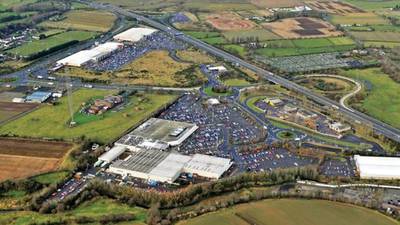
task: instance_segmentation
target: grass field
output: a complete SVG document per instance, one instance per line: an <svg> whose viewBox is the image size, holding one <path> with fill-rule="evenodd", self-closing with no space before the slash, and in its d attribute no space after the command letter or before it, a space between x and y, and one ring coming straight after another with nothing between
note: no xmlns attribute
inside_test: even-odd
<svg viewBox="0 0 400 225"><path fill-rule="evenodd" d="M12 212L0 214L0 224L16 225L33 224L31 223L40 224L52 224L58 222L62 220L67 221L65 224L76 224L75 220L79 218L86 217L92 218L98 222L92 224L101 224L100 221L102 217L110 215L127 214L131 214L135 215L135 220L127 223L133 225L143 225L146 217L146 210L138 207L132 207L122 204L110 199L99 198L84 203L77 208L73 210L58 214L41 214L34 212L24 211L16 212Z"/></svg>
<svg viewBox="0 0 400 225"><path fill-rule="evenodd" d="M221 210L214 213L210 213L199 217L178 223L178 225L202 225L207 224L230 225L248 225L252 224L263 225L347 225L396 225L398 223L392 219L372 210L368 209L341 203L318 200L305 200L281 199L279 200L266 200L258 202L246 204L242 204L225 210Z"/></svg>
<svg viewBox="0 0 400 225"><path fill-rule="evenodd" d="M238 31L231 31L223 32L222 35L228 40L234 40L239 38L240 39L245 40L248 38L258 39L260 41L273 40L280 39L281 37L275 34L270 31L263 29L252 29L254 30Z"/></svg>
<svg viewBox="0 0 400 225"><path fill-rule="evenodd" d="M278 57L285 56L302 55L309 54L324 53L342 51L347 51L355 48L355 44L350 38L344 37L333 37L329 38L321 38L305 39L283 40L277 40L264 42L267 46L267 48L263 48L256 50L256 53L262 55L270 57Z"/></svg>
<svg viewBox="0 0 400 225"><path fill-rule="evenodd" d="M362 0L345 0L345 2L347 2L356 6L359 8L370 11L374 11L380 9L388 8L392 8L397 4L399 4L398 0L372 0L368 1Z"/></svg>
<svg viewBox="0 0 400 225"><path fill-rule="evenodd" d="M247 51L246 47L240 46L242 45L234 44L227 44L222 46L224 50L225 50L233 54L238 55L241 57L245 57L247 55Z"/></svg>
<svg viewBox="0 0 400 225"><path fill-rule="evenodd" d="M60 167L66 159L68 152L71 151L74 146L73 144L60 142L50 142L37 140L19 139L14 139L0 138L0 159L2 162L0 165L0 180L23 178L46 172L54 171Z"/></svg>
<svg viewBox="0 0 400 225"><path fill-rule="evenodd" d="M148 117L153 112L175 98L175 95L150 94L144 94L144 96L132 96L130 100L130 105L127 105L123 110L113 113L101 120L81 125L71 128L67 125L70 119L67 101L66 97L62 98L59 104L55 106L46 105L35 111L23 117L9 123L0 128L0 134L11 134L19 136L56 138L61 139L73 139L85 137L92 140L102 143L106 143L116 138L128 129L135 125L140 121ZM73 93L73 109L77 112L80 108L80 104L95 96L104 96L111 93L110 91L90 89L82 89Z"/></svg>
<svg viewBox="0 0 400 225"><path fill-rule="evenodd" d="M365 12L367 13L353 13L342 16L343 15L333 15L332 18L332 23L335 24L351 24L374 25L385 24L389 24L389 22L382 17L374 13L370 12Z"/></svg>
<svg viewBox="0 0 400 225"><path fill-rule="evenodd" d="M35 40L31 42L28 42L20 46L7 51L12 54L19 55L24 57L28 57L39 52L45 51L49 49L75 40L79 41L83 41L94 37L97 34L93 32L77 31L70 31L62 33L41 40Z"/></svg>
<svg viewBox="0 0 400 225"><path fill-rule="evenodd" d="M387 42L400 43L400 32L385 32L377 31L374 31L370 32L350 32L354 37L362 41L377 42Z"/></svg>
<svg viewBox="0 0 400 225"><path fill-rule="evenodd" d="M227 79L223 80L223 83L228 86L244 86L252 84L246 80L242 78L229 78L231 79Z"/></svg>
<svg viewBox="0 0 400 225"><path fill-rule="evenodd" d="M58 75L70 75L83 78L90 80L91 79L100 80L110 82L128 84L150 86L189 87L198 86L207 79L205 77L200 71L198 67L195 63L180 62L176 61L170 57L167 51L163 51L155 51L149 52L137 59L121 68L121 69L115 72L107 72L99 73L81 68L73 67L67 67L63 70L58 71Z"/></svg>
<svg viewBox="0 0 400 225"><path fill-rule="evenodd" d="M228 96L232 94L232 91L228 91L225 93L217 93L212 90L212 87L208 87L204 89L204 93L205 93L209 96L215 96L213 97L222 96Z"/></svg>
<svg viewBox="0 0 400 225"><path fill-rule="evenodd" d="M214 59L206 53L202 52L203 51L192 49L188 49L190 50L185 50L177 51L177 53L176 53L179 58L185 61L188 61L197 64L209 64L214 62Z"/></svg>
<svg viewBox="0 0 400 225"><path fill-rule="evenodd" d="M69 173L68 171L56 171L58 172L53 172L40 175L31 178L37 182L47 185L48 184L56 184L64 179Z"/></svg>
<svg viewBox="0 0 400 225"><path fill-rule="evenodd" d="M73 10L65 13L66 18L63 20L55 22L51 21L47 21L41 24L41 26L60 29L84 30L89 31L101 32L105 32L111 29L116 19L115 15L111 13L103 11L76 10Z"/></svg>
<svg viewBox="0 0 400 225"><path fill-rule="evenodd" d="M351 78L367 82L373 87L368 94L364 101L355 106L360 107L365 110L370 115L380 120L390 124L396 127L400 128L400 84L397 83L390 78L379 69L367 69L363 70L355 70L343 71L342 74Z"/></svg>
<svg viewBox="0 0 400 225"><path fill-rule="evenodd" d="M37 104L21 103L4 102L0 102L0 123L10 119L14 117L30 110L32 110L38 106Z"/></svg>

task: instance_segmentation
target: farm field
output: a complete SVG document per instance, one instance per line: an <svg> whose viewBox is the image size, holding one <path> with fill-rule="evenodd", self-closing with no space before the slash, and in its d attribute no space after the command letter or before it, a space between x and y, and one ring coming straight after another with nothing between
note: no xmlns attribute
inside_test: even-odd
<svg viewBox="0 0 400 225"><path fill-rule="evenodd" d="M73 10L66 13L64 15L66 18L60 21L55 22L51 21L47 21L40 24L42 26L50 28L64 29L81 30L100 32L105 32L111 29L116 19L115 15L111 13L102 11L77 10Z"/></svg>
<svg viewBox="0 0 400 225"><path fill-rule="evenodd" d="M62 142L50 142L37 140L19 139L14 139L0 138L0 159L2 162L0 165L0 180L24 178L38 174L52 171L58 169L63 162L65 157L74 146L73 144Z"/></svg>
<svg viewBox="0 0 400 225"><path fill-rule="evenodd" d="M22 103L2 102L0 102L0 123L1 123L14 117L22 113L26 112L35 108L39 105L38 104Z"/></svg>
<svg viewBox="0 0 400 225"><path fill-rule="evenodd" d="M223 32L222 34L226 39L231 41L240 40L246 41L247 39L251 39L255 40L257 39L260 41L273 40L280 39L281 37L267 30L263 29L254 29L252 30L248 30L244 32L242 31L231 31Z"/></svg>
<svg viewBox="0 0 400 225"><path fill-rule="evenodd" d="M250 2L258 7L263 8L270 8L289 7L293 7L298 5L302 3L304 1L300 0L273 0L269 1L261 0L250 0Z"/></svg>
<svg viewBox="0 0 400 225"><path fill-rule="evenodd" d="M197 64L176 61L170 57L167 51L163 51L155 51L149 52L117 71L112 73L108 72L99 73L82 68L72 67L68 67L58 72L58 75L62 76L67 74L87 79L101 80L107 82L111 82L128 84L143 85L178 87L192 87L200 84L205 81L205 77L199 70L196 65Z"/></svg>
<svg viewBox="0 0 400 225"><path fill-rule="evenodd" d="M142 120L148 117L153 112L174 99L175 95L151 94L143 94L143 96L135 95L130 98L130 103L123 109L119 111L111 113L106 117L98 121L87 123L71 128L67 125L70 120L67 98L63 97L58 105L54 106L47 105L23 117L13 121L5 125L0 128L0 134L10 134L19 136L36 137L43 137L69 140L74 139L78 139L84 137L100 143L106 143L112 141L124 132ZM104 96L112 93L110 91L89 89L81 89L74 92L72 97L74 105L72 110L77 111L80 109L80 104L96 96Z"/></svg>
<svg viewBox="0 0 400 225"><path fill-rule="evenodd" d="M358 0L345 0L345 2L347 2L362 9L369 11L374 11L379 9L390 8L394 7L395 5L399 3L398 0L376 0L372 1Z"/></svg>
<svg viewBox="0 0 400 225"><path fill-rule="evenodd" d="M146 210L142 208L136 207L131 207L127 205L118 203L114 200L103 198L97 198L90 201L86 202L79 206L75 209L58 214L41 214L34 212L25 211L4 213L0 215L0 224L18 225L23 224L36 223L41 224L52 223L56 223L60 221L66 221L65 225L66 224L76 224L76 220L83 217L89 217L97 222L91 224L102 224L101 219L105 216L128 214L134 215L135 219L130 221L126 224L137 225L143 225L146 218Z"/></svg>
<svg viewBox="0 0 400 225"><path fill-rule="evenodd" d="M302 38L321 37L340 36L344 33L336 30L334 26L329 23L319 19L314 18L302 17L297 18L290 18L284 19L269 23L262 23L263 27L270 30L274 33L284 38L290 39L293 38Z"/></svg>
<svg viewBox="0 0 400 225"><path fill-rule="evenodd" d="M333 15L331 20L333 24L353 24L372 25L389 24L389 22L382 17L374 13L370 12L365 12L367 13L353 13L342 16L343 15Z"/></svg>
<svg viewBox="0 0 400 225"><path fill-rule="evenodd" d="M93 32L77 31L70 31L55 35L45 39L32 41L24 44L18 47L12 49L8 51L9 53L22 56L23 57L29 57L40 52L42 52L60 45L65 44L72 41L83 41L94 37L97 34Z"/></svg>
<svg viewBox="0 0 400 225"><path fill-rule="evenodd" d="M257 54L270 57L275 57L290 56L312 54L321 53L325 53L341 51L346 51L355 48L355 43L350 38L344 37L332 37L330 38L323 38L305 39L283 40L279 40L264 42L266 44L266 48L257 49L256 52Z"/></svg>
<svg viewBox="0 0 400 225"><path fill-rule="evenodd" d="M353 105L357 108L360 108L370 115L380 120L399 128L400 126L400 100L398 97L400 94L400 85L394 81L387 75L383 73L380 69L367 69L363 70L355 70L343 71L342 74L357 80L360 80L364 82L364 89L368 94L365 99L361 102Z"/></svg>
<svg viewBox="0 0 400 225"><path fill-rule="evenodd" d="M372 31L370 32L350 32L354 37L362 41L368 41L387 42L391 42L400 43L400 32L384 32L376 31Z"/></svg>
<svg viewBox="0 0 400 225"><path fill-rule="evenodd" d="M243 204L225 210L221 210L214 213L207 214L185 221L179 222L178 225L201 225L205 224L234 225L249 225L251 224L266 225L345 225L351 224L356 225L394 225L398 224L396 221L377 212L368 209L341 203L318 200L305 200L283 199L277 200L266 200L258 202Z"/></svg>
<svg viewBox="0 0 400 225"><path fill-rule="evenodd" d="M228 86L244 86L252 84L246 80L242 78L229 78L231 79L227 79L223 80L223 83Z"/></svg>
<svg viewBox="0 0 400 225"><path fill-rule="evenodd" d="M241 16L233 12L222 12L218 13L199 13L198 15L200 19L200 20L204 21L209 24L216 29L221 31L244 30L250 30L256 26L257 25L253 22L248 20L244 20Z"/></svg>
<svg viewBox="0 0 400 225"><path fill-rule="evenodd" d="M331 14L345 15L351 13L360 13L365 11L344 2L336 1L307 1L309 2L305 2L312 8L319 11L323 11L327 12Z"/></svg>

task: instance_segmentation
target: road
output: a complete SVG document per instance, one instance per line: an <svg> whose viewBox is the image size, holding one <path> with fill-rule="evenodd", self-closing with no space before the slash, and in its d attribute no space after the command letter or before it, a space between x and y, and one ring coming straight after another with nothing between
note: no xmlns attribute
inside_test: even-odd
<svg viewBox="0 0 400 225"><path fill-rule="evenodd" d="M352 109L343 106L339 103L322 96L304 87L286 79L245 61L231 54L194 38L183 34L182 32L151 19L139 14L121 8L110 4L101 4L93 2L88 3L84 1L81 2L91 5L91 7L101 9L108 10L118 14L133 18L155 28L175 36L176 38L181 40L207 52L213 55L221 58L238 66L246 68L256 73L268 81L275 83L303 95L316 102L322 105L330 107L345 115L357 123L372 125L375 131L395 141L400 142L400 130L374 118Z"/></svg>
<svg viewBox="0 0 400 225"><path fill-rule="evenodd" d="M352 109L345 104L347 100L348 99L359 92L362 88L362 85L357 81L350 78L338 75L324 74L314 74L312 75L308 75L300 76L296 77L296 79L306 77L306 78L313 77L328 77L340 79L351 82L352 83L357 87L352 91L341 98L339 102L343 107L351 111L355 109Z"/></svg>

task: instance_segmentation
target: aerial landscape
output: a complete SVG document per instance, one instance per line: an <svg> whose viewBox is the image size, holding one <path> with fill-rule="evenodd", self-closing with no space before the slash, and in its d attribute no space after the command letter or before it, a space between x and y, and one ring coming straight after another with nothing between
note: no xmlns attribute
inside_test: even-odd
<svg viewBox="0 0 400 225"><path fill-rule="evenodd" d="M0 0L0 225L62 225L66 224L173 225L400 225L400 1L396 0Z"/></svg>

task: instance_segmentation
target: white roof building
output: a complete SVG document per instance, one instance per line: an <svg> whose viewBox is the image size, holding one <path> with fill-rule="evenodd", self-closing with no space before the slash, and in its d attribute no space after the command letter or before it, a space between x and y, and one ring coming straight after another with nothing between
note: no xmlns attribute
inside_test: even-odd
<svg viewBox="0 0 400 225"><path fill-rule="evenodd" d="M210 66L212 67L208 67L208 70L212 71L216 71L220 73L225 72L227 71L226 67L222 66Z"/></svg>
<svg viewBox="0 0 400 225"><path fill-rule="evenodd" d="M357 169L362 179L400 179L400 157L374 157L355 155L354 158L356 163Z"/></svg>
<svg viewBox="0 0 400 225"><path fill-rule="evenodd" d="M225 172L231 167L232 163L230 159L200 154L197 154L193 155L190 161L185 165L184 170L184 171L188 173L197 174L200 176L209 178L216 179L220 178L223 174Z"/></svg>
<svg viewBox="0 0 400 225"><path fill-rule="evenodd" d="M142 179L155 181L173 183L180 175L182 173L186 172L213 179L218 179L231 167L232 163L230 159L223 158L199 154L197 154L190 156L177 153L170 153L151 149L147 150L143 149L139 149L123 160L118 160L109 166L109 172L119 174L123 176L130 176ZM111 153L112 157L108 157L108 159L116 156Z"/></svg>
<svg viewBox="0 0 400 225"><path fill-rule="evenodd" d="M57 61L58 66L59 65L63 65L80 67L89 62L93 61L97 61L102 59L106 57L115 51L123 46L123 44L115 42L106 42L106 43L99 45L96 47L88 50L84 50L76 53L61 60Z"/></svg>
<svg viewBox="0 0 400 225"><path fill-rule="evenodd" d="M150 28L132 28L130 29L125 31L115 36L114 37L115 40L120 41L132 42L136 42L140 41L143 37L150 35L155 32L157 31L157 30Z"/></svg>
<svg viewBox="0 0 400 225"><path fill-rule="evenodd" d="M117 158L123 153L127 150L127 148L123 146L115 146L108 151L102 154L98 159L104 162L110 163Z"/></svg>

